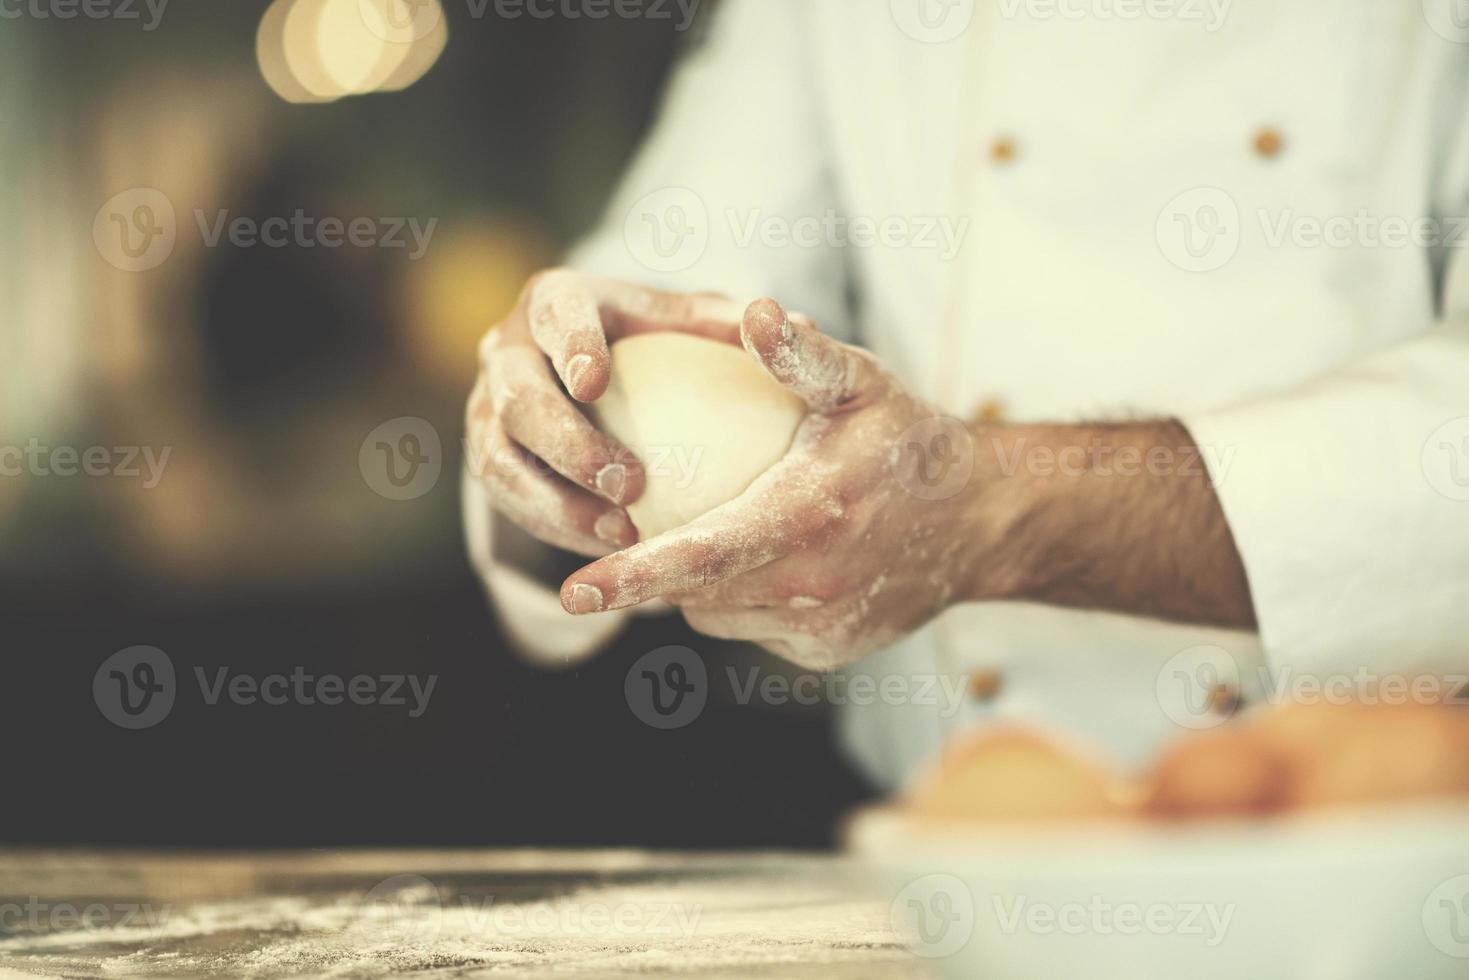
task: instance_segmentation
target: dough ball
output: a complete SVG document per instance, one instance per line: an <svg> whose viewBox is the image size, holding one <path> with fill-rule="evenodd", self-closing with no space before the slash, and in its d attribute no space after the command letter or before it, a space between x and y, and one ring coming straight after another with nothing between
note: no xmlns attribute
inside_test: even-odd
<svg viewBox="0 0 1469 980"><path fill-rule="evenodd" d="M1469 711L1437 705L1293 703L1266 709L1240 724L1184 738L1166 753L1150 778L1146 810L1153 815L1172 817L1255 816L1332 806L1469 793Z"/></svg>
<svg viewBox="0 0 1469 980"><path fill-rule="evenodd" d="M1294 776L1291 756L1271 740L1248 728L1232 726L1182 739L1163 755L1148 782L1144 809L1149 813L1159 817L1256 816L1280 810L1288 804Z"/></svg>
<svg viewBox="0 0 1469 980"><path fill-rule="evenodd" d="M1124 814L1128 788L1122 779L1099 763L1079 755L1049 739L1026 730L1016 729L982 733L947 748L936 769L921 780L908 798L909 811L920 816L941 819L1022 820L1114 816Z"/></svg>
<svg viewBox="0 0 1469 980"><path fill-rule="evenodd" d="M609 387L603 396L586 407L598 428L630 449L643 463L647 472L646 492L627 509L643 540L687 523L737 496L786 453L806 412L804 403L768 375L760 364L740 347L677 332L655 332L620 339L611 346L612 366Z"/></svg>
<svg viewBox="0 0 1469 980"><path fill-rule="evenodd" d="M1343 704L1289 704L1263 714L1256 724L1260 731L1294 756L1297 773L1292 799L1300 808L1469 793L1469 713L1456 706L1412 704Z"/></svg>

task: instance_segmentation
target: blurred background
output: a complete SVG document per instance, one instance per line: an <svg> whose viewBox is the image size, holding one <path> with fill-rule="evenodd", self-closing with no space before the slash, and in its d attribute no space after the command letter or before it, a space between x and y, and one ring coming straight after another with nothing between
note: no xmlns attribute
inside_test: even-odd
<svg viewBox="0 0 1469 980"><path fill-rule="evenodd" d="M542 18L497 0L390 0L326 0L16 1L0 13L0 628L6 653L0 728L7 748L0 841L158 845L503 844L808 847L828 844L835 819L867 793L831 745L827 708L738 703L721 683L694 724L668 732L641 723L622 694L630 664L668 642L695 646L711 668L783 670L754 650L697 638L674 619L640 620L608 653L577 669L548 673L521 664L505 647L466 559L457 515L463 403L475 372L475 344L534 272L590 227L647 124L672 61L698 40L708 1L688 28L676 3L666 17ZM206 702L195 679L239 674L436 675L438 684L418 718L401 706ZM109 656L138 644L165 651L177 675L178 698L164 720L134 731L109 721L93 696L93 679ZM374 432L421 418L441 440L441 475L407 499L371 472ZM342 231L364 218L357 244Z"/></svg>

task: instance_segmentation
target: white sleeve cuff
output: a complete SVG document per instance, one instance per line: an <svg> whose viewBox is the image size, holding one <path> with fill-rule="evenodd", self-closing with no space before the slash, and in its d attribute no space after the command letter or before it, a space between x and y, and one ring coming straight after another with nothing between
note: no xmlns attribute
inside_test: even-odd
<svg viewBox="0 0 1469 980"><path fill-rule="evenodd" d="M1438 329L1322 379L1253 402L1182 419L1204 456L1248 576L1263 643L1273 665L1320 671L1358 670L1441 673L1462 666L1462 638L1469 633L1469 469L1455 482L1469 452L1469 344L1462 333Z"/></svg>

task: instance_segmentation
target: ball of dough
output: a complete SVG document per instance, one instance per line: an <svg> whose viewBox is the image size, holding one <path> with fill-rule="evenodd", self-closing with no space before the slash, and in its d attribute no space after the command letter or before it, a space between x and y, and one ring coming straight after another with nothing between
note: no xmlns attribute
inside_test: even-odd
<svg viewBox="0 0 1469 980"><path fill-rule="evenodd" d="M923 776L907 796L908 812L926 818L946 820L990 820L1013 821L1123 816L1129 787L1123 779L1100 762L1081 755L1037 732L1018 728L982 732L948 745L937 766Z"/></svg>
<svg viewBox="0 0 1469 980"><path fill-rule="evenodd" d="M1166 751L1148 781L1144 809L1152 815L1164 817L1259 816L1283 809L1289 802L1294 775L1290 753L1249 727L1230 726L1185 738Z"/></svg>
<svg viewBox="0 0 1469 980"><path fill-rule="evenodd" d="M1297 774L1292 796L1300 808L1469 793L1469 714L1456 706L1421 704L1310 704L1287 704L1261 716L1256 727L1295 755Z"/></svg>
<svg viewBox="0 0 1469 980"><path fill-rule="evenodd" d="M624 338L611 345L611 378L606 394L586 407L597 428L621 442L641 459L647 472L646 491L627 509L643 540L685 524L737 496L787 452L805 412L805 404L769 376L760 364L740 347L678 332L653 332Z"/></svg>

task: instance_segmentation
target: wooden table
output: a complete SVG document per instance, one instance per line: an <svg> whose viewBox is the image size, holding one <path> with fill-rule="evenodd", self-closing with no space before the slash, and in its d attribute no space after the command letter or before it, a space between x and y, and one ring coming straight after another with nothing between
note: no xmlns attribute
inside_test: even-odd
<svg viewBox="0 0 1469 980"><path fill-rule="evenodd" d="M683 854L624 851L325 851L234 854L107 851L0 851L0 976L133 977L397 976L516 977L549 973L609 977L667 974L677 976L926 977L921 961L906 952L890 928L887 904L868 889L855 869L836 857L763 853Z"/></svg>

